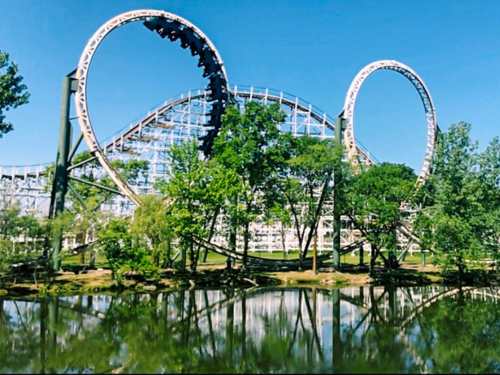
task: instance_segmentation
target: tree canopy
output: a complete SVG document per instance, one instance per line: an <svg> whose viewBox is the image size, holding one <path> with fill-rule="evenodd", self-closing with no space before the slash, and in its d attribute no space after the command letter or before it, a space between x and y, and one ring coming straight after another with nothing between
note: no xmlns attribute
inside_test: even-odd
<svg viewBox="0 0 500 375"><path fill-rule="evenodd" d="M401 208L402 204L410 199L415 187L416 176L412 169L404 165L387 163L382 163L368 168L352 178L347 195L348 203L347 213L356 228L360 230L372 247L371 268L379 255L382 257L387 265L391 265L381 252L382 248L392 252L396 250L397 243L396 230L401 225L404 218L404 213Z"/></svg>
<svg viewBox="0 0 500 375"><path fill-rule="evenodd" d="M437 261L447 269L456 268L462 274L471 266L479 266L476 261L487 258L494 260L499 260L500 224L500 145L498 138L493 139L487 148L482 152L478 152L478 144L470 139L471 125L463 122L451 126L447 132L440 135L432 174L420 197L422 206L415 226L424 246L436 251Z"/></svg>
<svg viewBox="0 0 500 375"><path fill-rule="evenodd" d="M23 78L19 73L18 67L15 63L10 61L9 54L0 50L0 139L5 134L13 130L13 124L7 121L5 112L18 107L24 104L28 103L30 95L27 90L27 86L23 82Z"/></svg>

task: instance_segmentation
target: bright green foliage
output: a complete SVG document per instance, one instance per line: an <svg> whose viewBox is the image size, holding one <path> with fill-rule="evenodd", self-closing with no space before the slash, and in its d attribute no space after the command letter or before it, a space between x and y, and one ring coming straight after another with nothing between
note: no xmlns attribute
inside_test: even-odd
<svg viewBox="0 0 500 375"><path fill-rule="evenodd" d="M29 99L29 94L27 91L27 87L22 83L23 77L18 74L18 67L15 63L11 62L7 53L0 51L0 139L5 134L13 130L13 126L11 123L6 121L5 112L27 103Z"/></svg>
<svg viewBox="0 0 500 375"><path fill-rule="evenodd" d="M239 190L239 180L232 170L224 168L214 160L202 160L196 142L193 141L174 146L170 149L171 167L169 179L158 183L158 188L166 197L168 204L167 212L171 229L179 242L181 253L179 268L185 270L187 257L189 253L191 270L195 271L200 253L200 248L196 243L198 239L208 239L213 231L213 225L218 215L229 196L234 196L234 191Z"/></svg>
<svg viewBox="0 0 500 375"><path fill-rule="evenodd" d="M470 140L470 124L460 123L450 127L449 131L440 135L439 141L434 163L433 173L422 193L423 209L419 212L416 228L424 246L436 252L436 261L443 266L444 270L457 269L461 276L471 266L479 266L485 262L476 262L487 257L491 260L498 259L500 238L500 145L497 137L482 154L478 152L478 145Z"/></svg>
<svg viewBox="0 0 500 375"><path fill-rule="evenodd" d="M132 222L130 228L132 234L145 240L151 251L153 262L158 268L161 265L169 265L171 261L171 251L173 232L167 211L167 205L161 197L153 195L140 197L142 204L135 210Z"/></svg>
<svg viewBox="0 0 500 375"><path fill-rule="evenodd" d="M332 187L331 185L334 169L341 161L341 150L330 141L306 136L290 139L288 149L290 154L281 171L278 191L282 197L283 209L289 211L298 240L301 260L305 258L318 225L319 219L323 213L323 208L326 201L331 199Z"/></svg>
<svg viewBox="0 0 500 375"><path fill-rule="evenodd" d="M45 247L45 239L48 228L47 223L31 215L21 215L19 208L15 207L8 207L0 211L0 270L4 270L12 263L30 259L35 257L40 256Z"/></svg>
<svg viewBox="0 0 500 375"><path fill-rule="evenodd" d="M47 227L47 231L54 230L57 226L62 226L62 230L66 238L71 237L75 238L76 242L81 245L91 243L95 241L98 233L102 229L104 224L108 221L111 214L100 209L102 205L108 203L114 195L114 193L98 187L72 180L70 180L68 192L66 199L66 210L63 217L50 220ZM130 183L135 183L146 173L149 166L148 161L128 160L130 161L112 160L112 166L118 170L122 177ZM79 176L84 180L104 186L113 189L117 189L109 176L94 176L90 168L90 172ZM72 163L77 164L92 157L89 152L79 152L73 159ZM54 165L50 165L45 171L48 181L53 182ZM92 264L96 256L95 250L99 248L93 247L91 253L90 264ZM99 163L95 160L85 165L88 167L97 167ZM85 263L85 253L81 253L81 262ZM45 188L46 191L50 191L51 187L50 182ZM152 254L155 250L147 248Z"/></svg>
<svg viewBox="0 0 500 375"><path fill-rule="evenodd" d="M236 246L236 228L240 226L243 230L243 243L244 264L246 264L250 234L249 229L250 223L263 213L266 207L265 193L270 191L275 183L279 165L283 163L287 148L282 146L289 143L290 135L279 132L279 124L284 121L285 115L277 103L268 106L255 102L248 102L242 112L235 106L227 107L222 123L221 129L214 142L213 153L213 158L225 168L238 176L240 181L239 188L235 196L231 197L225 211L228 217L230 229L229 240L230 245L234 250Z"/></svg>
<svg viewBox="0 0 500 375"><path fill-rule="evenodd" d="M138 160L132 159L126 161L118 160L114 160L110 163L115 169L119 171L120 175L127 181L130 183L136 183L141 176L147 174L149 167L149 162L145 160Z"/></svg>
<svg viewBox="0 0 500 375"><path fill-rule="evenodd" d="M281 243L284 257L287 257L290 249L287 249L286 242L286 232L292 224L292 217L289 210L286 206L286 202L282 199L281 200L279 194L273 194L278 191L273 189L272 195L270 191L267 195L270 199L269 200L268 208L265 213L265 223L269 225L279 223L280 227L279 232L280 230Z"/></svg>
<svg viewBox="0 0 500 375"><path fill-rule="evenodd" d="M157 276L157 269L152 263L146 247L143 241L132 234L129 228L129 224L126 219L112 218L98 234L100 245L103 249L105 253L110 267L113 273L113 278L119 281L123 279L124 274L128 272L138 273L147 277L153 277Z"/></svg>
<svg viewBox="0 0 500 375"><path fill-rule="evenodd" d="M391 265L380 251L387 248L390 252L396 250L396 230L401 224L404 218L401 208L402 203L409 201L415 189L416 176L411 168L400 164L382 163L373 166L353 177L348 192L348 212L355 227L359 229L372 246L371 267L375 264L376 258L380 255L389 266Z"/></svg>
<svg viewBox="0 0 500 375"><path fill-rule="evenodd" d="M71 225L66 227L64 233L75 237L78 243L83 244L92 242L104 224L109 218L110 214L101 210L101 206L109 202L112 198L114 194L98 187L71 180L67 197L68 205L68 210L71 214ZM143 161L131 160L126 162L119 160L114 160L112 163L113 167L117 169L124 179L133 184L141 175L147 171L148 165L148 161ZM102 185L111 188L116 188L109 176L97 177L91 173L87 173L81 177L88 181ZM75 164L88 159L91 155L87 152L83 152L76 155L73 162ZM97 255L93 251L91 260ZM96 165L96 160L90 163ZM85 257L82 254L82 263Z"/></svg>

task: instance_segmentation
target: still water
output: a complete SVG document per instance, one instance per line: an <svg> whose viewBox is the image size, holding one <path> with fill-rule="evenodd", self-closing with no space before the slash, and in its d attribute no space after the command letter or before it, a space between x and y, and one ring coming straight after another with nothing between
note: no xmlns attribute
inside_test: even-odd
<svg viewBox="0 0 500 375"><path fill-rule="evenodd" d="M261 372L500 372L500 290L491 288L458 289L429 286L413 288L360 287L337 289L257 289L242 291L220 290L191 290L144 294L97 295L34 299L0 299L0 372L208 372L212 373Z"/></svg>

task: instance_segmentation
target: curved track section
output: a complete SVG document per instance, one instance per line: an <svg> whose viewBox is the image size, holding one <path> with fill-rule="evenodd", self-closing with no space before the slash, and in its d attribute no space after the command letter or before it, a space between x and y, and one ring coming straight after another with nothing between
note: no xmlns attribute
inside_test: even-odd
<svg viewBox="0 0 500 375"><path fill-rule="evenodd" d="M286 260L288 259L274 259L247 255L248 268L263 270L261 269L283 270L298 270L300 265L298 259ZM196 238L195 241L202 247L221 255L233 258L242 262L244 258L242 253L236 252L222 246L212 243L201 238ZM344 255L352 251L359 249L359 245L363 245L364 241L358 241L342 247L340 253ZM302 266L305 268L311 268L313 263L313 257L308 257L303 260ZM320 264L331 259L331 254L324 254L317 257L318 263Z"/></svg>
<svg viewBox="0 0 500 375"><path fill-rule="evenodd" d="M427 144L423 163L418 176L417 184L422 184L428 177L430 173L432 159L434 152L438 128L435 108L429 91L424 82L413 69L404 64L394 60L381 60L372 63L366 66L356 75L351 84L345 98L343 113L346 123L345 135L344 139L349 159L356 165L358 162L358 153L354 133L354 111L357 98L361 87L364 82L370 75L378 70L392 70L402 75L410 81L417 91L424 107L427 127Z"/></svg>
<svg viewBox="0 0 500 375"><path fill-rule="evenodd" d="M79 124L86 143L89 149L95 156L122 193L136 204L140 203L139 197L121 177L111 165L97 140L95 132L91 122L87 101L87 78L93 57L101 42L114 30L124 25L132 22L143 21L146 27L157 32L163 38L167 37L172 41L180 38L183 49L189 47L193 55L199 55L199 65L204 67L204 77L209 77L209 95L212 102L212 111L209 126L213 126L204 137L204 147L206 152L210 151L211 141L215 136L228 97L227 88L227 76L222 59L213 44L203 32L187 20L174 14L159 10L144 9L126 12L118 15L109 20L98 29L87 43L80 58L77 70L78 85L75 97L76 109Z"/></svg>

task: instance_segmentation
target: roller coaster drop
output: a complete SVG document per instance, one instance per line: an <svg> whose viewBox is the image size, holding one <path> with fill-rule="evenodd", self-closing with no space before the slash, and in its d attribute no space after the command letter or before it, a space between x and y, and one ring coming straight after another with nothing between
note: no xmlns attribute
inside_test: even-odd
<svg viewBox="0 0 500 375"><path fill-rule="evenodd" d="M167 116L176 106L189 105L189 110L197 100L203 104L203 113L199 113L195 127L186 127L181 118L181 129L189 129L186 138L197 137L201 142L201 148L207 157L211 152L212 143L219 129L224 108L230 101L253 100L273 101L291 109L291 120L288 126L285 122L281 130L290 131L295 135L300 135L298 116L305 117L303 134L315 135L324 138L333 138L345 145L348 160L355 165L361 164L374 164L368 152L358 145L354 136L354 110L357 96L364 81L371 74L380 69L392 70L401 74L411 82L419 94L425 110L427 129L427 146L425 156L416 185L421 185L429 176L438 128L435 109L429 91L421 78L410 67L393 60L382 60L369 64L358 73L352 82L346 96L343 110L335 122L309 105L289 98L282 93L269 93L269 91L239 90L236 86L231 90L228 85L228 77L221 57L214 45L202 31L185 19L174 14L158 10L134 10L115 16L100 27L87 43L80 58L77 69L65 78L63 87L60 137L50 203L49 216L53 217L62 212L70 178L83 182L87 181L69 173L96 160L117 186L118 190L110 189L121 195L137 206L141 204L139 196L112 166L106 154L134 143L134 139L140 138L145 129L160 128L160 139L165 129L172 131L172 116ZM209 80L207 90L165 103L104 147L98 142L92 125L87 103L87 78L92 59L99 45L109 33L127 23L142 21L147 28L157 33L162 38L168 37L172 41L179 39L182 48L189 49L192 55L199 58L198 66L203 68L203 76ZM70 96L75 92L75 106L81 133L80 137L71 150ZM88 160L72 165L72 160L83 138L92 156ZM61 245L61 234L54 239L53 250L57 258ZM3 174L0 167L0 190L2 180L16 181L15 174ZM334 220L335 229L340 228L340 216ZM163 115L170 124L160 123ZM338 235L338 243L334 252L340 252ZM189 111L189 123L193 114ZM26 178L33 176L27 172Z"/></svg>

